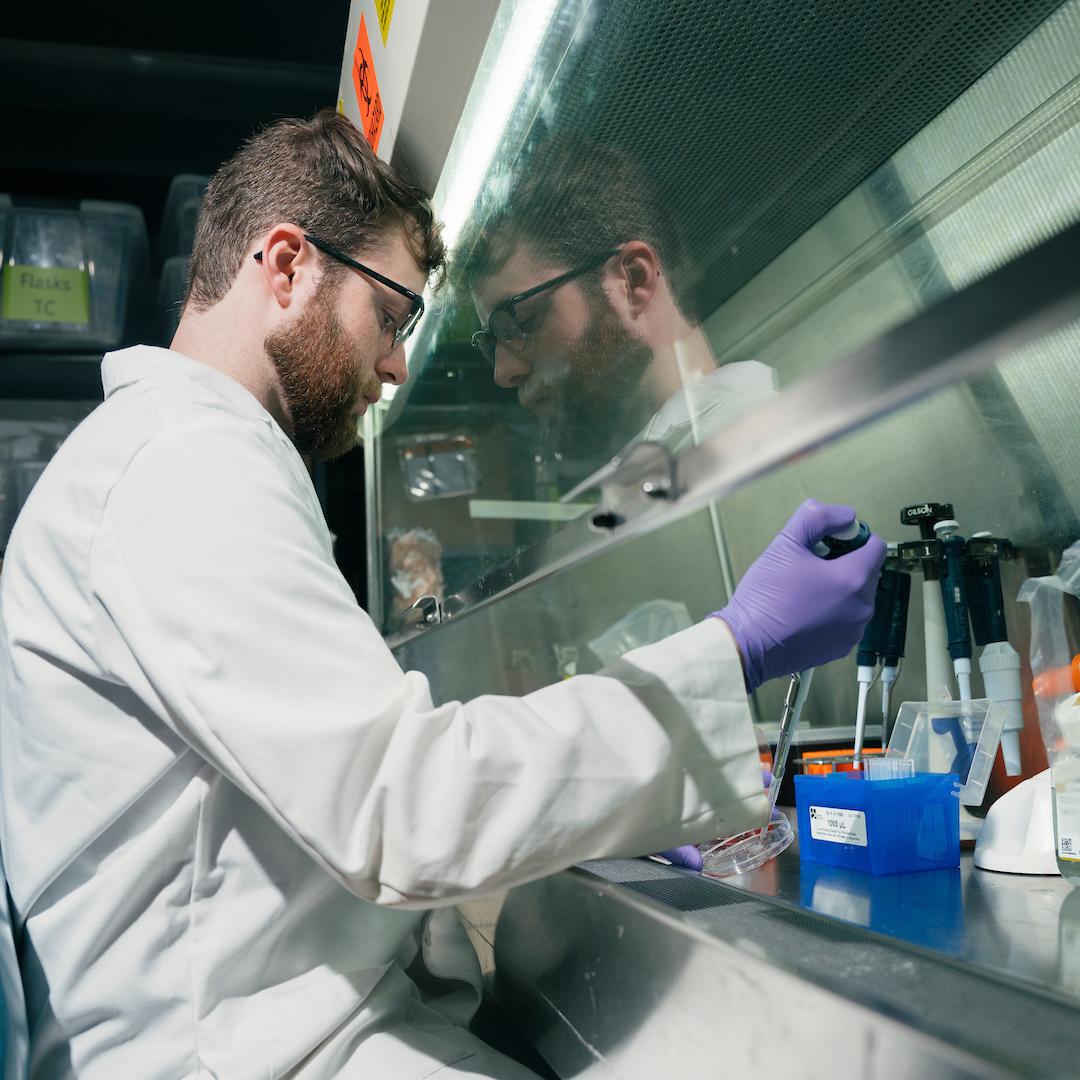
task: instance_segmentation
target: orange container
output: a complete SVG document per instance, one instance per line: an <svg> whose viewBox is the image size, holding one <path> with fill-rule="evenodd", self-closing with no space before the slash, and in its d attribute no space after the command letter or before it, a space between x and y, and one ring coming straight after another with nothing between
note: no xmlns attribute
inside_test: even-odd
<svg viewBox="0 0 1080 1080"><path fill-rule="evenodd" d="M803 775L827 775L838 772L848 772L855 771L854 762L854 748L846 749L824 750L800 757L796 763L801 769ZM862 757L876 756L884 753L884 748L863 748Z"/></svg>
<svg viewBox="0 0 1080 1080"><path fill-rule="evenodd" d="M1044 672L1034 678L1032 684L1035 695L1040 698L1047 699L1054 699L1080 692L1080 653L1074 657L1068 666Z"/></svg>

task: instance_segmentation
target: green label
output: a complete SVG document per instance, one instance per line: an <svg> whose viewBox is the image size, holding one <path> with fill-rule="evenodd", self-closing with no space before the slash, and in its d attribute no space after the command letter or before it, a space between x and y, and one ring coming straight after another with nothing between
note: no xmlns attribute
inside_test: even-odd
<svg viewBox="0 0 1080 1080"><path fill-rule="evenodd" d="M2 302L0 313L4 319L45 323L61 323L85 325L90 322L89 295L89 272L81 269L36 267L24 265L6 265L3 269Z"/></svg>

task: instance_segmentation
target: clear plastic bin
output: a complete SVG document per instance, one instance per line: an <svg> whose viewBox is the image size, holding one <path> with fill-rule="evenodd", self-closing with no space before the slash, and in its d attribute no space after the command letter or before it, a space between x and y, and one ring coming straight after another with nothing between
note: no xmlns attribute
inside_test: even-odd
<svg viewBox="0 0 1080 1080"><path fill-rule="evenodd" d="M156 252L158 261L163 263L173 257L190 255L192 249L196 224L209 177L204 175L182 174L173 178L167 197Z"/></svg>
<svg viewBox="0 0 1080 1080"><path fill-rule="evenodd" d="M0 553L4 550L16 517L15 494L15 467L10 440L1 440L0 445Z"/></svg>
<svg viewBox="0 0 1080 1080"><path fill-rule="evenodd" d="M908 702L901 705L887 751L887 757L906 757L914 761L916 773L955 773L961 781L960 801L966 805L977 806L982 802L1007 716L1003 709L987 698L967 701L928 702Z"/></svg>
<svg viewBox="0 0 1080 1080"><path fill-rule="evenodd" d="M160 278L155 323L155 335L158 343L165 346L169 345L176 330L187 288L188 256L175 256L165 260L162 266Z"/></svg>
<svg viewBox="0 0 1080 1080"><path fill-rule="evenodd" d="M148 246L142 213L131 205L85 200L76 211L0 204L0 261L3 275L0 284L0 349L98 351L115 347L123 341L135 284L145 280Z"/></svg>

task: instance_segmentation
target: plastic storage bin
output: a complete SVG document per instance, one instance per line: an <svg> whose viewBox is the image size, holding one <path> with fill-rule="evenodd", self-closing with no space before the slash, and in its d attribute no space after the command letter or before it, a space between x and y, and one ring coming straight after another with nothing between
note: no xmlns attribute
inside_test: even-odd
<svg viewBox="0 0 1080 1080"><path fill-rule="evenodd" d="M132 300L133 285L144 280L147 257L147 238L142 214L136 207L118 203L82 201L77 210L47 209L0 204L0 349L57 349L73 351L97 351L116 347L122 342Z"/></svg>
<svg viewBox="0 0 1080 1080"><path fill-rule="evenodd" d="M165 260L162 266L159 284L155 325L155 335L159 344L168 346L176 330L187 288L188 256L175 256Z"/></svg>
<svg viewBox="0 0 1080 1080"><path fill-rule="evenodd" d="M907 702L901 705L888 746L887 757L903 757L913 761L916 772L954 773L961 779L960 800L964 805L977 806L982 802L1007 716L1002 708L987 698L967 701L930 702Z"/></svg>
<svg viewBox="0 0 1080 1080"><path fill-rule="evenodd" d="M158 261L162 262L176 256L189 256L192 250L195 229L203 197L209 180L207 175L183 174L173 177L166 200L156 252Z"/></svg>
<svg viewBox="0 0 1080 1080"><path fill-rule="evenodd" d="M839 773L823 776L795 776L800 858L805 860L876 874L889 874L956 867L960 864L958 777L946 774L919 774L905 779L873 781L865 779L862 773Z"/></svg>

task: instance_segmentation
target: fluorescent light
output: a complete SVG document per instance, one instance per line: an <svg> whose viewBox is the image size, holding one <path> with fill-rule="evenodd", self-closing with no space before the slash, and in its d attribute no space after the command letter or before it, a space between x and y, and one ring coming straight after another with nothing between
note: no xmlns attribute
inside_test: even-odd
<svg viewBox="0 0 1080 1080"><path fill-rule="evenodd" d="M561 0L518 0L510 17L509 29L501 40L490 39L479 67L482 72L488 59L486 51L495 48L496 54L476 107L472 109L471 96L462 120L469 125L464 141L459 143L462 127L458 129L445 168L434 195L435 216L442 222L444 244L452 251L462 230L473 212L484 180L493 161ZM373 408L387 410L400 387L386 383L380 402ZM433 298L430 284L425 286L423 297L428 311L433 313ZM411 341L406 346L406 365L411 375L413 371ZM427 335L422 333L416 337L426 342Z"/></svg>
<svg viewBox="0 0 1080 1080"><path fill-rule="evenodd" d="M444 226L444 239L448 249L453 249L462 229L473 211L482 183L495 156L505 131L558 6L558 0L524 0L518 3L477 107L471 117L471 127L461 152L453 155L454 166L449 189L443 199L437 199L437 209Z"/></svg>

